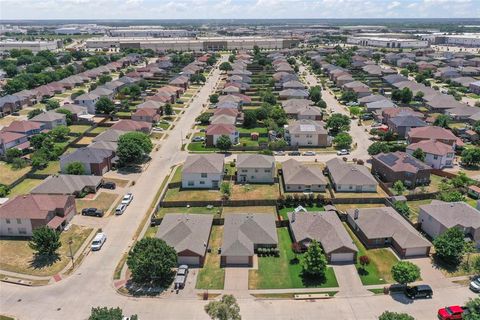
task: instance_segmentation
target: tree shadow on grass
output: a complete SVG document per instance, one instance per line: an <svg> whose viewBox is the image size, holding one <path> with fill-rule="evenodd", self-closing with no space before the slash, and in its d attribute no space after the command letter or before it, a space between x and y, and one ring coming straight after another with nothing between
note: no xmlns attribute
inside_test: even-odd
<svg viewBox="0 0 480 320"><path fill-rule="evenodd" d="M164 288L164 287L152 284L138 284L129 279L125 285L125 287L129 294L135 297L148 296L157 296L161 294L167 290L169 288Z"/></svg>
<svg viewBox="0 0 480 320"><path fill-rule="evenodd" d="M361 276L368 276L369 274L368 270L364 269L366 268L360 267L358 268L357 269L358 275Z"/></svg>
<svg viewBox="0 0 480 320"><path fill-rule="evenodd" d="M30 262L30 266L35 269L41 269L52 266L54 264L60 260L60 256L58 254L48 255L44 255L36 254Z"/></svg>
<svg viewBox="0 0 480 320"><path fill-rule="evenodd" d="M313 276L309 275L304 272L302 272L300 276L301 276L303 285L306 287L317 287L322 285L325 284L326 280L327 279L323 276L321 277L317 276Z"/></svg>

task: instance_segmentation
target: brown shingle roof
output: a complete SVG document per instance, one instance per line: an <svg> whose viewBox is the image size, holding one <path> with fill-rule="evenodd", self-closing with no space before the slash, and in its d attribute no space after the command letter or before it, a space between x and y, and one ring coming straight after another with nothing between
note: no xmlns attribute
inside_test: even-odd
<svg viewBox="0 0 480 320"><path fill-rule="evenodd" d="M29 195L20 195L8 201L0 207L0 217L5 218L17 218L40 219L46 219L48 212L65 207L71 196L61 195L27 194Z"/></svg>

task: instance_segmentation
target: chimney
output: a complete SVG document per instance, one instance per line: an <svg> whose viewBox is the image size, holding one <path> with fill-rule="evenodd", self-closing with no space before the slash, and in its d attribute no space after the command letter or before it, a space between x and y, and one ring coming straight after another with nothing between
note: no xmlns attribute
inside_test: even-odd
<svg viewBox="0 0 480 320"><path fill-rule="evenodd" d="M294 210L292 213L292 220L291 218L292 222L291 220L292 223L295 222L296 213Z"/></svg>
<svg viewBox="0 0 480 320"><path fill-rule="evenodd" d="M357 220L359 216L359 210L357 207L354 211L354 220Z"/></svg>

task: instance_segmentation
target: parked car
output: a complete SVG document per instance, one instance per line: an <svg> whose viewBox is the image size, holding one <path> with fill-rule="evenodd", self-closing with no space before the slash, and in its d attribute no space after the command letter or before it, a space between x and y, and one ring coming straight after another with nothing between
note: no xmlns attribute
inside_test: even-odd
<svg viewBox="0 0 480 320"><path fill-rule="evenodd" d="M470 283L469 288L473 291L477 293L479 293L480 291L480 276L476 276L475 279L474 277Z"/></svg>
<svg viewBox="0 0 480 320"><path fill-rule="evenodd" d="M371 120L373 119L373 115L369 113L365 113L367 114L363 114L361 117L362 120Z"/></svg>
<svg viewBox="0 0 480 320"><path fill-rule="evenodd" d="M351 153L346 149L342 149L338 151L337 150L337 155L348 155Z"/></svg>
<svg viewBox="0 0 480 320"><path fill-rule="evenodd" d="M298 151L292 151L287 154L290 156L299 156L302 154Z"/></svg>
<svg viewBox="0 0 480 320"><path fill-rule="evenodd" d="M285 154L285 152L283 151L274 151L273 154L279 156L284 156Z"/></svg>
<svg viewBox="0 0 480 320"><path fill-rule="evenodd" d="M200 136L196 136L192 138L192 141L195 142L203 142L205 139L205 137Z"/></svg>
<svg viewBox="0 0 480 320"><path fill-rule="evenodd" d="M313 151L305 151L307 152L303 152L303 156L314 156L317 154Z"/></svg>
<svg viewBox="0 0 480 320"><path fill-rule="evenodd" d="M107 238L105 233L98 233L93 240L91 244L91 250L93 251L97 251L101 249Z"/></svg>
<svg viewBox="0 0 480 320"><path fill-rule="evenodd" d="M432 298L433 294L433 292L432 288L428 285L419 285L417 286L407 287L405 291L406 296L411 299L413 300L421 298Z"/></svg>
<svg viewBox="0 0 480 320"><path fill-rule="evenodd" d="M154 127L153 126L152 131L157 132L162 132L165 130L163 128L159 127Z"/></svg>
<svg viewBox="0 0 480 320"><path fill-rule="evenodd" d="M174 280L174 286L175 290L183 289L185 285L187 276L188 274L188 266L186 265L181 265L178 269L177 273Z"/></svg>
<svg viewBox="0 0 480 320"><path fill-rule="evenodd" d="M448 307L442 308L438 310L438 318L441 320L453 320L462 319L465 311L461 306L450 306Z"/></svg>
<svg viewBox="0 0 480 320"><path fill-rule="evenodd" d="M96 208L84 208L82 211L82 215L86 216L90 216L103 217L104 213L104 211Z"/></svg>
<svg viewBox="0 0 480 320"><path fill-rule="evenodd" d="M124 212L127 207L127 205L125 204L119 204L116 209L115 212L116 215L120 215L124 213Z"/></svg>
<svg viewBox="0 0 480 320"><path fill-rule="evenodd" d="M121 204L125 204L127 206L132 202L133 198L133 194L131 193L127 193L123 198Z"/></svg>
<svg viewBox="0 0 480 320"><path fill-rule="evenodd" d="M113 190L116 189L116 183L112 182L104 182L101 186L102 188L109 189Z"/></svg>

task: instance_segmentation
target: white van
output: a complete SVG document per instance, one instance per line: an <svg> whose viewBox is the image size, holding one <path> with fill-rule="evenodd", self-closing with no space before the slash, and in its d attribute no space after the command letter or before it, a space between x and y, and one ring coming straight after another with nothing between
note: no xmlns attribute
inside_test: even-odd
<svg viewBox="0 0 480 320"><path fill-rule="evenodd" d="M91 250L93 251L97 251L101 249L107 238L105 234L103 233L98 233L93 240L91 244Z"/></svg>

